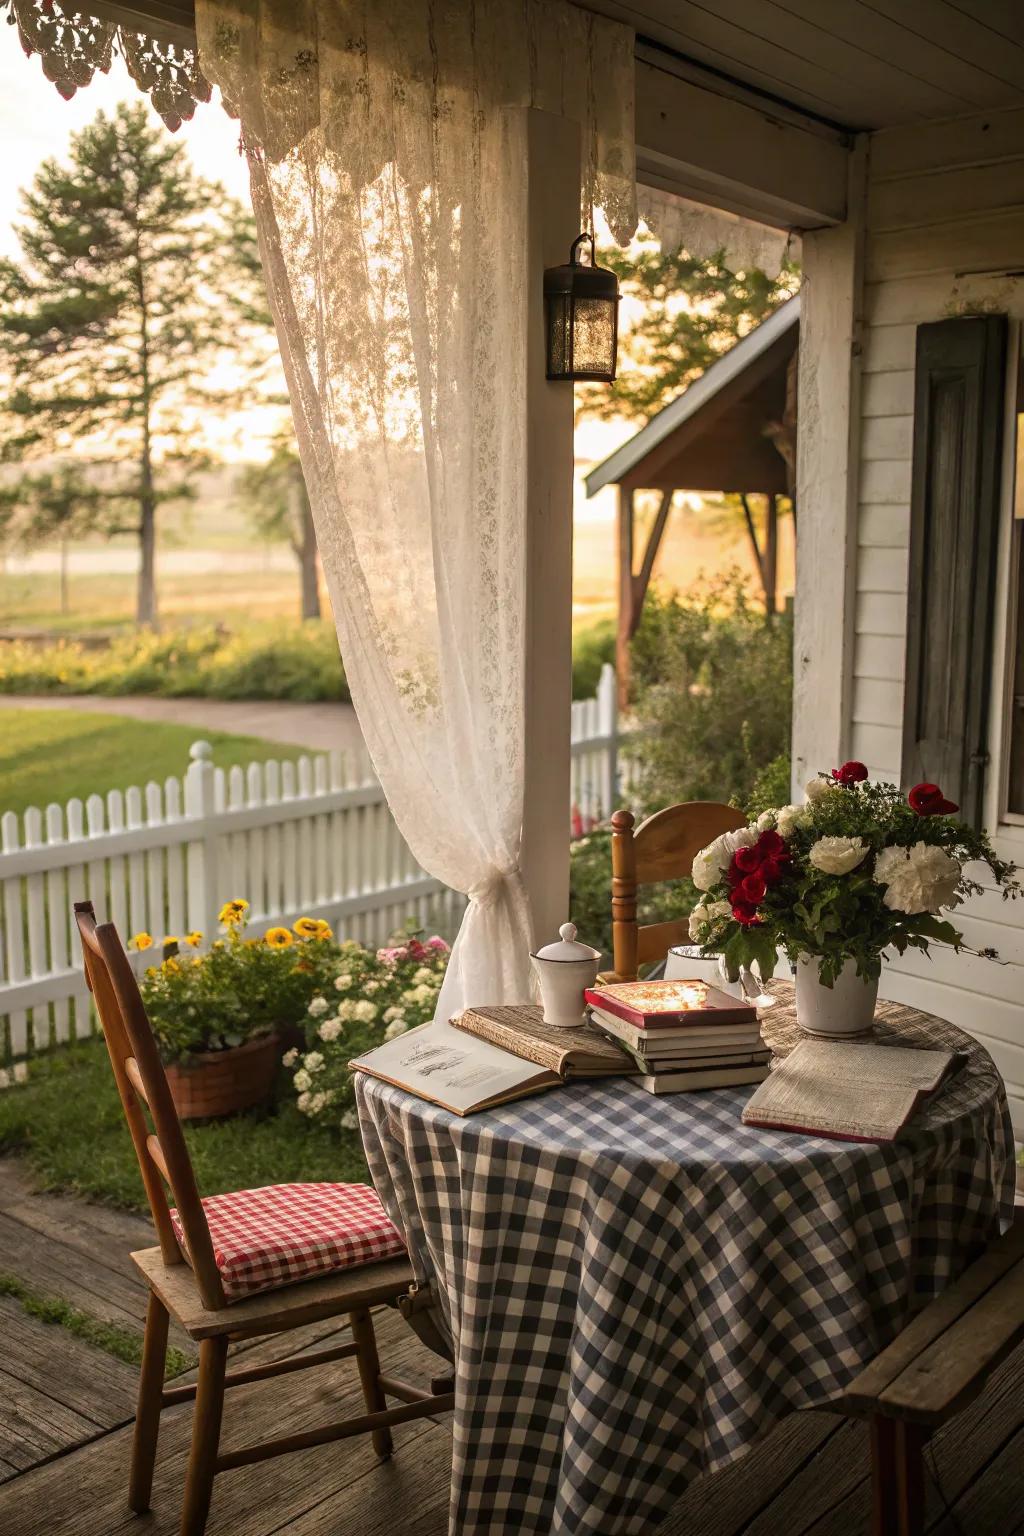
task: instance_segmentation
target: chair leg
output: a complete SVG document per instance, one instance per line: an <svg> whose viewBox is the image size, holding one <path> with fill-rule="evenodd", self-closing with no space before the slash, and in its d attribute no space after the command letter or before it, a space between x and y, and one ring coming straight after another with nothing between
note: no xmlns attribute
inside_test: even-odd
<svg viewBox="0 0 1024 1536"><path fill-rule="evenodd" d="M872 1497L872 1513L871 1536L900 1536L896 1471L895 1422L889 1419L874 1416L870 1422Z"/></svg>
<svg viewBox="0 0 1024 1536"><path fill-rule="evenodd" d="M197 1391L194 1407L191 1448L186 1480L181 1536L203 1536L209 1511L218 1452L223 1404L228 1340L223 1337L201 1340Z"/></svg>
<svg viewBox="0 0 1024 1536"><path fill-rule="evenodd" d="M925 1525L925 1488L923 1451L930 1432L916 1424L901 1422L896 1425L897 1470L900 1516L899 1536L923 1536Z"/></svg>
<svg viewBox="0 0 1024 1536"><path fill-rule="evenodd" d="M923 1449L928 1437L927 1431L916 1425L875 1416L871 1421L872 1491L872 1536L923 1536L925 1519L925 1501Z"/></svg>
<svg viewBox="0 0 1024 1536"><path fill-rule="evenodd" d="M161 1411L168 1333L168 1312L152 1290L148 1302L132 1452L129 1486L129 1504L133 1512L141 1514L149 1511Z"/></svg>
<svg viewBox="0 0 1024 1536"><path fill-rule="evenodd" d="M386 1409L386 1396L380 1384L381 1371L372 1317L368 1309L363 1308L348 1314L357 1351L356 1357L366 1408L371 1413ZM391 1455L393 1444L390 1428L384 1427L371 1431L371 1438L374 1450L383 1460Z"/></svg>

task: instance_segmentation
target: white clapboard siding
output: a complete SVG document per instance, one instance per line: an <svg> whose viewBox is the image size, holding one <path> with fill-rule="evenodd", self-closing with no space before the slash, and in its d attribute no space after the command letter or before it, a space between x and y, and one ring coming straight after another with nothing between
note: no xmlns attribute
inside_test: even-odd
<svg viewBox="0 0 1024 1536"><path fill-rule="evenodd" d="M145 930L157 941L198 929L211 941L223 902L239 896L249 900L251 934L305 915L320 917L365 944L380 945L410 918L450 936L457 930L466 899L423 872L397 828L365 750L219 768L208 743L196 742L185 776L72 802L0 817L0 1062L84 1035L92 1026L72 905L87 898L125 937ZM616 808L620 790L615 675L606 665L595 697L572 704L572 767L569 833L585 831Z"/></svg>
<svg viewBox="0 0 1024 1536"><path fill-rule="evenodd" d="M1012 109L940 123L929 123L873 134L870 148L863 314L857 571L853 629L851 755L864 760L873 775L899 782L901 768L916 330L919 325L963 313L996 310L1024 320L1024 283L1009 274L1024 267L1024 110ZM1005 964L936 950L931 959L911 954L885 968L884 993L950 1018L982 1038L1006 1078L1018 1133L1024 1136L1024 902L1005 904L991 891L957 912L957 921L972 948L997 948Z"/></svg>

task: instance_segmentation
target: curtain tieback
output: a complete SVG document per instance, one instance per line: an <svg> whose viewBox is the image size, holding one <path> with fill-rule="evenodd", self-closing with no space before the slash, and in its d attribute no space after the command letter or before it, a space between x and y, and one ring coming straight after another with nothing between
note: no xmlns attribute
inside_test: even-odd
<svg viewBox="0 0 1024 1536"><path fill-rule="evenodd" d="M495 871L471 887L467 893L469 900L481 907L492 907L499 899L504 889L516 889L525 891L521 870L518 865L513 865Z"/></svg>

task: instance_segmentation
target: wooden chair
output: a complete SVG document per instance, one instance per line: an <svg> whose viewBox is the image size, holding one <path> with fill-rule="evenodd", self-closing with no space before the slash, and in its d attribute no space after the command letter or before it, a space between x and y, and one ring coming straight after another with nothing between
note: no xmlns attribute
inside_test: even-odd
<svg viewBox="0 0 1024 1536"><path fill-rule="evenodd" d="M923 1451L933 1430L961 1411L980 1394L990 1373L1024 1338L1024 1220L1020 1217L951 1288L930 1303L854 1381L845 1400L849 1411L870 1421L872 1454L872 1536L921 1536L926 1527Z"/></svg>
<svg viewBox="0 0 1024 1536"><path fill-rule="evenodd" d="M392 1448L390 1426L452 1408L453 1392L430 1392L381 1374L370 1307L392 1302L412 1285L413 1271L405 1256L332 1273L227 1302L209 1227L155 1040L130 963L113 924L97 924L91 902L74 905L85 958L86 977L95 1000L160 1245L130 1255L150 1288L129 1484L129 1506L140 1514L149 1508L160 1415L166 1405L194 1398L195 1405L181 1529L184 1536L200 1536L205 1529L215 1474L277 1455L369 1432L376 1453L387 1458ZM219 1446L224 1389L348 1357L356 1360L367 1412L340 1422L221 1454ZM343 1313L349 1316L353 1342L249 1369L226 1372L228 1341L277 1334ZM169 1316L173 1315L199 1348L198 1385L163 1388ZM165 1184L171 1190L190 1258L186 1259L175 1235ZM398 1399L400 1406L388 1408L385 1395Z"/></svg>
<svg viewBox="0 0 1024 1536"><path fill-rule="evenodd" d="M746 824L746 817L733 807L713 802L694 801L668 807L652 815L634 830L634 815L623 808L612 815L612 915L614 976L605 979L627 981L636 980L639 966L664 958L669 948L690 938L686 919L638 926L637 917L638 886L690 876L694 855L720 835Z"/></svg>

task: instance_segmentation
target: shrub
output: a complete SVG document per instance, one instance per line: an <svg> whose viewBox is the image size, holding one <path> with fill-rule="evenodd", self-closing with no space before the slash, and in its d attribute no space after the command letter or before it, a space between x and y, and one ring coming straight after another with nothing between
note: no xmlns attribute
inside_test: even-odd
<svg viewBox="0 0 1024 1536"><path fill-rule="evenodd" d="M753 820L765 810L781 808L791 802L791 758L788 752L773 759L758 773L748 800L744 808L749 818Z"/></svg>
<svg viewBox="0 0 1024 1536"><path fill-rule="evenodd" d="M603 665L608 662L614 664L615 656L616 627L613 620L606 618L576 632L573 639L572 678L572 698L579 699L593 697L596 693Z"/></svg>
<svg viewBox="0 0 1024 1536"><path fill-rule="evenodd" d="M633 648L637 723L641 734L633 749L640 769L638 798L646 811L689 799L704 799L744 805L751 799L759 774L789 751L792 683L792 626L788 615L777 615L770 624L750 602L736 574L694 591L683 601L650 594Z"/></svg>

